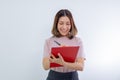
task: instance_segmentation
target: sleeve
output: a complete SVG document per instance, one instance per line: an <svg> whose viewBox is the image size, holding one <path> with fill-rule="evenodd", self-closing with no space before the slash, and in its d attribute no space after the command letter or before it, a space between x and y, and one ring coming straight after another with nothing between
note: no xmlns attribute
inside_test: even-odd
<svg viewBox="0 0 120 80"><path fill-rule="evenodd" d="M50 53L50 51L49 40L45 40L44 48L43 57L49 57Z"/></svg>
<svg viewBox="0 0 120 80"><path fill-rule="evenodd" d="M86 59L85 56L83 45L83 43L81 39L79 37L78 40L78 44L80 47L78 51L77 59L79 57L85 58L83 59Z"/></svg>

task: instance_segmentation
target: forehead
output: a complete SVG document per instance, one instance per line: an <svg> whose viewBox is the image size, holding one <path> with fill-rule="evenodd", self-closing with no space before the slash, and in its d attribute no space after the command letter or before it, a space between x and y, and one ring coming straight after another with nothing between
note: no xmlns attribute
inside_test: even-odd
<svg viewBox="0 0 120 80"><path fill-rule="evenodd" d="M66 22L70 22L70 20L67 16L63 16L59 18L60 23L61 21L64 22L65 21Z"/></svg>

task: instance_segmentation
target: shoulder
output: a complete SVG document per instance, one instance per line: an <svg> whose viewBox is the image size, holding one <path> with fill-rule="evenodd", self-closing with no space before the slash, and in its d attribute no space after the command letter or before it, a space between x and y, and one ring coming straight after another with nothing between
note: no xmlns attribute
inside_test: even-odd
<svg viewBox="0 0 120 80"><path fill-rule="evenodd" d="M75 35L74 39L78 42L82 42L82 39L80 37L76 37Z"/></svg>
<svg viewBox="0 0 120 80"><path fill-rule="evenodd" d="M57 37L52 36L48 38L44 41L49 42L55 39Z"/></svg>

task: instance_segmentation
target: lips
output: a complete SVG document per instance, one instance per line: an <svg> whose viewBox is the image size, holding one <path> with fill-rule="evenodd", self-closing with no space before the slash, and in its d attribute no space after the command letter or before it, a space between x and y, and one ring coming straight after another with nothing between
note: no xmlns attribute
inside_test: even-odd
<svg viewBox="0 0 120 80"><path fill-rule="evenodd" d="M67 33L69 31L67 30L60 29L60 32L65 33Z"/></svg>

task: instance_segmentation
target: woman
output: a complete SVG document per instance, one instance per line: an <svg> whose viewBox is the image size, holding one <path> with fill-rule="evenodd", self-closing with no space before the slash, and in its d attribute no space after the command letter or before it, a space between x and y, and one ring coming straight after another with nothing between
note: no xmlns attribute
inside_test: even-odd
<svg viewBox="0 0 120 80"><path fill-rule="evenodd" d="M53 26L52 31L53 36L47 39L45 43L44 49L43 66L45 70L50 70L48 75L47 80L79 80L77 71L83 71L84 66L84 62L85 58L83 51L83 47L81 39L78 37L76 37L77 31L77 29L74 22L72 15L70 11L66 9L60 9L62 10L58 11L55 17ZM77 56L75 60L76 61L72 63L70 62L66 62L63 58L60 53L58 54L59 58L57 58L53 55L51 53L51 48L54 47L60 47L62 46L80 46L80 48L78 52ZM52 62L62 65L61 67L50 67L50 63L54 63ZM69 53L65 53L68 54L69 56Z"/></svg>

